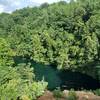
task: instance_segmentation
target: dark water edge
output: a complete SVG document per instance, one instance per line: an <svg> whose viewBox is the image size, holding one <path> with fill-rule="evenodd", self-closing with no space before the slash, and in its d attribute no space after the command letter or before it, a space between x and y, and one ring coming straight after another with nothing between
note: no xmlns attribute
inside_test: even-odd
<svg viewBox="0 0 100 100"><path fill-rule="evenodd" d="M100 84L98 80L97 80L92 77L85 74L83 74L79 72L73 72L69 70L63 71L65 70L62 70L60 71L51 66L46 65L39 63L37 63L33 61L31 61L24 59L16 58L18 59L15 59L17 63L17 64L22 63L31 63L31 67L35 68L34 69L34 72L36 77L35 77L37 81L39 81L43 80L48 82L48 90L53 90L59 87L61 90L68 89L68 90L74 88L72 89L79 90L84 90L82 89L90 90L94 90L100 88Z"/></svg>

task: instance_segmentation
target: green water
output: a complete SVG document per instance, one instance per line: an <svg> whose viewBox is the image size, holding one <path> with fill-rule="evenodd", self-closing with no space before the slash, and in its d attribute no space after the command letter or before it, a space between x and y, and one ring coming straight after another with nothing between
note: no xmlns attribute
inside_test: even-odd
<svg viewBox="0 0 100 100"><path fill-rule="evenodd" d="M69 70L65 71L60 71L56 69L54 69L54 67L41 64L42 63L37 63L33 61L28 60L20 58L21 57L17 57L15 60L16 63L17 61L17 65L19 63L29 63L29 62L31 63L31 67L35 68L34 69L34 72L36 76L36 80L39 81L40 79L40 81L44 79L44 80L48 82L48 89L51 90L55 89L59 87L63 90L64 89L69 89L74 88L76 90L85 89L90 90L90 89L94 90L95 89L100 88L100 86L99 82L95 79L85 74L84 74L77 72L73 72Z"/></svg>
<svg viewBox="0 0 100 100"><path fill-rule="evenodd" d="M73 88L77 90L84 89L89 89L87 90L94 89L92 90L99 88L100 88L100 86L99 82L95 79L94 79L91 77L85 74L84 74L77 72L73 72L69 70L65 71L59 71L55 69L51 66L47 66L42 64L32 62L32 67L34 67L34 70L36 77L37 80L41 80L43 79L48 82L48 89L52 89L51 90L56 88L59 87L62 89L69 89Z"/></svg>
<svg viewBox="0 0 100 100"><path fill-rule="evenodd" d="M57 87L60 87L61 81L60 77L58 77L59 75L59 71L56 70L49 66L45 66L41 64L36 63L32 63L33 68L34 66L34 71L36 76L36 80L42 80L43 79L48 82L48 87L49 89L53 89Z"/></svg>

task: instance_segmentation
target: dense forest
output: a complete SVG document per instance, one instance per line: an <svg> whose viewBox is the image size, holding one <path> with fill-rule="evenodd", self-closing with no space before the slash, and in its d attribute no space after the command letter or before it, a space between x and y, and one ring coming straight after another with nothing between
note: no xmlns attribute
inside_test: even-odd
<svg viewBox="0 0 100 100"><path fill-rule="evenodd" d="M72 0L68 3L64 1L59 1L61 2L51 4L45 3L38 7L29 8L31 7L29 7L14 11L14 12L10 14L6 13L1 13L0 16L0 100L34 100L38 97L42 95L47 88L48 83L43 79L44 80L38 81L35 78L34 69L31 65L31 61L33 61L37 63L41 63L45 65L49 65L53 66L56 70L70 70L75 72L76 71L87 74L100 81L100 25L100 0L78 0L76 1ZM20 64L17 60L20 59L25 59L26 63L20 60Z"/></svg>

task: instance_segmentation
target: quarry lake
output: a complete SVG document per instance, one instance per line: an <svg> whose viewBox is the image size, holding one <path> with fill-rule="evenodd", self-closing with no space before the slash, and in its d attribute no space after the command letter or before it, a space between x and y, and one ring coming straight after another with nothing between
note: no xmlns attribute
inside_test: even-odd
<svg viewBox="0 0 100 100"><path fill-rule="evenodd" d="M100 88L100 84L98 80L97 80L92 77L85 74L83 74L79 72L74 72L70 70L57 70L56 67L42 64L41 63L37 63L33 61L28 60L30 59L25 59L20 57L16 57L15 59L17 63L17 64L24 63L30 63L31 65L31 67L33 67L35 75L35 79L38 81L44 80L44 81L48 82L48 88L49 90L53 90L57 88L59 88L63 90L66 89L72 89L72 88L76 90L80 90L84 89L89 90L94 90Z"/></svg>

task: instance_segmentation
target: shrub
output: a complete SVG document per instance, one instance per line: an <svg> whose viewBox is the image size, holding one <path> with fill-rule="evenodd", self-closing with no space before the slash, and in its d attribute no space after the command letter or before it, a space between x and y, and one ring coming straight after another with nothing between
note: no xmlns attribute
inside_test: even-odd
<svg viewBox="0 0 100 100"><path fill-rule="evenodd" d="M98 89L94 91L93 90L94 94L95 94L99 96L100 96L100 89Z"/></svg>
<svg viewBox="0 0 100 100"><path fill-rule="evenodd" d="M78 98L74 90L72 89L71 89L68 94L67 100L77 100Z"/></svg>
<svg viewBox="0 0 100 100"><path fill-rule="evenodd" d="M47 86L47 82L41 81L37 82L35 81L33 76L34 76L32 69L28 66L25 66L25 67L22 65L20 65L20 70L18 67L16 68L5 66L0 66L0 100L15 100L19 99L24 100L33 100L38 99L36 98L40 96L44 93L44 89L45 90Z"/></svg>
<svg viewBox="0 0 100 100"><path fill-rule="evenodd" d="M59 87L58 89L54 90L53 93L54 97L58 98L62 98L63 96L63 94L61 90L60 89Z"/></svg>

